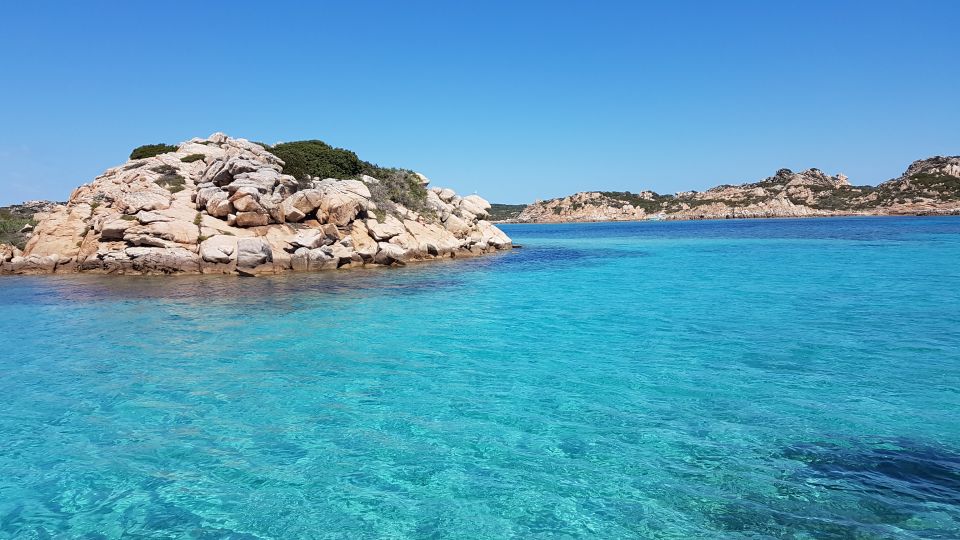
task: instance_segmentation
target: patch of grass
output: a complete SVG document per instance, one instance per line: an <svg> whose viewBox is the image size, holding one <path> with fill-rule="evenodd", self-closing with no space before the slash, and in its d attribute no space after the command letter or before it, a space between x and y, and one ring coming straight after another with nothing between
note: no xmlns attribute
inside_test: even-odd
<svg viewBox="0 0 960 540"><path fill-rule="evenodd" d="M180 162L186 163L190 163L198 161L205 159L205 154L194 153L196 154L191 154L181 158Z"/></svg>
<svg viewBox="0 0 960 540"><path fill-rule="evenodd" d="M130 159L142 159L156 156L162 154L176 151L178 147L162 143L154 144L143 145L134 149L130 155Z"/></svg>
<svg viewBox="0 0 960 540"><path fill-rule="evenodd" d="M176 174L179 170L175 167L167 164L163 164L150 169L151 171L163 174Z"/></svg>
<svg viewBox="0 0 960 540"><path fill-rule="evenodd" d="M176 193L185 189L185 178L177 174L165 174L153 181L159 186L164 187L171 193Z"/></svg>
<svg viewBox="0 0 960 540"><path fill-rule="evenodd" d="M120 219L126 221L135 221L137 220L136 216L127 214L125 214L120 216Z"/></svg>
<svg viewBox="0 0 960 540"><path fill-rule="evenodd" d="M426 206L427 190L420 182L419 177L410 170L395 168L385 168L366 163L362 173L375 178L380 182L368 184L372 199L379 208L390 211L398 204L428 217L434 217L432 210Z"/></svg>
<svg viewBox="0 0 960 540"><path fill-rule="evenodd" d="M28 235L19 231L28 225L35 227L38 223L30 216L25 216L16 214L6 209L0 209L0 243L13 245L19 249L23 249L28 239Z"/></svg>

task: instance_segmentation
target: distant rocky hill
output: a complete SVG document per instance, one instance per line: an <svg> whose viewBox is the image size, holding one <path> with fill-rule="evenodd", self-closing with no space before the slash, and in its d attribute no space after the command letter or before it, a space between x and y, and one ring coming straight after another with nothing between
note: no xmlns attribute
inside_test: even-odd
<svg viewBox="0 0 960 540"><path fill-rule="evenodd" d="M492 203L489 212L489 219L494 222L515 220L528 205L522 204L504 204Z"/></svg>
<svg viewBox="0 0 960 540"><path fill-rule="evenodd" d="M135 149L130 160L75 189L66 204L33 203L7 208L0 217L4 237L0 237L0 273L92 272L129 274L174 273L225 273L256 274L376 265L385 266L419 260L478 255L512 247L510 239L486 219L491 205L477 195L461 197L449 189L429 188L427 178L408 170L383 168L360 160L354 153L313 140L267 146L217 133L205 139L195 139L176 145L154 144Z"/></svg>
<svg viewBox="0 0 960 540"><path fill-rule="evenodd" d="M875 186L853 186L842 173L832 177L815 168L796 173L788 169L780 169L775 175L758 182L738 185L721 185L703 192L682 192L672 195L662 195L648 190L639 193L619 192L581 192L566 197L537 202L526 207L513 221L546 223L558 222L640 220L654 218L671 220L857 215L952 214L960 214L960 156L946 157L939 156L913 162L902 176Z"/></svg>

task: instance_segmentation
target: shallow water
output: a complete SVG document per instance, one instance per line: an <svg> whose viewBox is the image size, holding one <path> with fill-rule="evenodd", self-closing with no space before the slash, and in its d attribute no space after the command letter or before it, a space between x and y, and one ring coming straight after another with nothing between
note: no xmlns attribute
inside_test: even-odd
<svg viewBox="0 0 960 540"><path fill-rule="evenodd" d="M249 279L222 277L3 277L0 286L0 538L148 537L237 538L958 538L960 530L960 218L850 218L830 219L504 226L522 249L482 258L409 267Z"/></svg>

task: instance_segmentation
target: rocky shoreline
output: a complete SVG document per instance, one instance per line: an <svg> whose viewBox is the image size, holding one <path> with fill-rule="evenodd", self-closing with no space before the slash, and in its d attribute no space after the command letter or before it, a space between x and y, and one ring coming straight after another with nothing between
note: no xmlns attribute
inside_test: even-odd
<svg viewBox="0 0 960 540"><path fill-rule="evenodd" d="M772 176L758 182L736 185L722 185L703 192L688 191L670 195L661 195L651 191L637 193L621 192L581 192L566 197L537 202L526 207L515 218L501 221L513 223L549 223L656 220L676 220L904 215L960 215L960 156L948 157L938 156L915 162L899 177L875 186L854 186L841 174L832 177L815 168L797 173L784 168Z"/></svg>
<svg viewBox="0 0 960 540"><path fill-rule="evenodd" d="M511 239L486 219L491 205L479 196L460 197L450 189L428 188L429 180L418 174L412 188L422 204L417 210L372 194L382 192L381 180L364 174L357 179L297 178L284 173L284 161L259 144L217 133L205 139L194 138L155 156L130 160L74 190L66 204L57 204L34 213L24 248L0 243L0 274L96 273L107 274L231 274L252 275L358 267L402 265L408 262L481 255L511 248Z"/></svg>

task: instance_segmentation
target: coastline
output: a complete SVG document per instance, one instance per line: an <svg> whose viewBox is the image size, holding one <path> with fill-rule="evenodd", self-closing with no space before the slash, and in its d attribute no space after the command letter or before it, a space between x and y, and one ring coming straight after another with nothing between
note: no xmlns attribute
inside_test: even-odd
<svg viewBox="0 0 960 540"><path fill-rule="evenodd" d="M17 220L26 222L17 242L0 243L0 274L92 273L97 274L238 274L246 276L376 266L398 266L420 261L478 256L511 248L511 239L487 220L491 204L478 195L459 196L449 188L429 187L430 179L409 169L382 169L340 149L340 156L348 163L332 177L301 171L278 157L292 151L283 145L293 145L296 151L286 158L296 164L302 151L322 161L332 149L317 141L285 143L272 146L215 133L205 139L196 138L174 145L149 145L135 149L129 160L74 190L66 204L50 204Z"/></svg>
<svg viewBox="0 0 960 540"><path fill-rule="evenodd" d="M623 219L589 220L545 221L520 221L510 220L490 221L495 225L531 225L591 223L629 223L652 222L719 221L758 220L820 219L860 217L865 218L905 217L960 217L960 209L954 211L911 213L840 213L825 215L771 216L740 216L718 217L690 218L685 217L677 218L665 217L661 219Z"/></svg>

